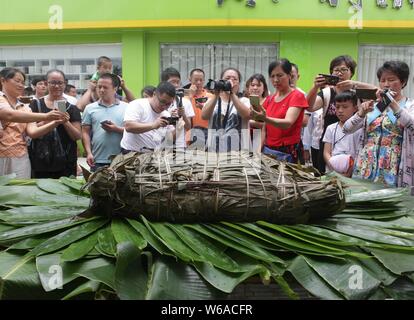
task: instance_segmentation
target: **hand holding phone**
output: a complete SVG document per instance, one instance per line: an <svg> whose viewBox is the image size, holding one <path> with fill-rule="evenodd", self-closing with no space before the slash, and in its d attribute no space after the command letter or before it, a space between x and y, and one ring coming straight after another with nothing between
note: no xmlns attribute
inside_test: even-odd
<svg viewBox="0 0 414 320"><path fill-rule="evenodd" d="M249 98L251 106L257 111L261 111L260 106L260 97L256 95L250 95Z"/></svg>
<svg viewBox="0 0 414 320"><path fill-rule="evenodd" d="M55 109L56 108L61 112L65 113L67 110L66 104L66 100L58 100L54 102L55 105Z"/></svg>

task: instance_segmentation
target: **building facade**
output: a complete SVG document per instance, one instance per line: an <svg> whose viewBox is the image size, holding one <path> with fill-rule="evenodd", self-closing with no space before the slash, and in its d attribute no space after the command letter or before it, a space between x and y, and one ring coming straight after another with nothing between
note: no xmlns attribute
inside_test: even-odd
<svg viewBox="0 0 414 320"><path fill-rule="evenodd" d="M386 60L399 59L406 61L414 71L414 1L410 0L325 0L255 0L256 6L248 6L246 0L167 0L139 1L119 0L115 1L101 0L80 1L72 0L40 1L29 5L25 2L0 0L3 14L0 23L0 67L15 66L22 68L31 77L44 73L53 66L67 72L69 82L86 89L88 79L95 69L96 60L101 54L113 58L116 71L122 74L130 88L137 94L143 86L158 83L161 69L170 66L180 69L184 83L191 68L200 67L206 71L208 78L217 78L223 68L230 66L240 68L245 79L253 73L260 72L266 75L268 63L278 57L285 57L299 65L301 76L298 86L305 90L309 89L316 74L329 72L329 61L337 55L348 54L355 58L359 65L356 79L376 83L376 68ZM409 96L414 97L414 83L411 75L407 90Z"/></svg>

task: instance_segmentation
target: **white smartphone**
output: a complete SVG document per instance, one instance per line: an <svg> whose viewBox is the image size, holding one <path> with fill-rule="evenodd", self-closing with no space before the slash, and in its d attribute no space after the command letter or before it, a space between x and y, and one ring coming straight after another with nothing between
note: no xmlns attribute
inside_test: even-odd
<svg viewBox="0 0 414 320"><path fill-rule="evenodd" d="M66 101L64 100L57 100L59 101L55 101L55 105L59 111L64 112L68 111L67 110L66 105Z"/></svg>

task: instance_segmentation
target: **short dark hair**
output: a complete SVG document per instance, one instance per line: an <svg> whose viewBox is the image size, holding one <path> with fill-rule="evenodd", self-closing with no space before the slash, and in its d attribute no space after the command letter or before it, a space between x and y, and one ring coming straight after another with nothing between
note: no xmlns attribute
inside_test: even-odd
<svg viewBox="0 0 414 320"><path fill-rule="evenodd" d="M120 86L120 81L117 75L110 73L105 73L100 76L100 79L110 79L114 88L116 88Z"/></svg>
<svg viewBox="0 0 414 320"><path fill-rule="evenodd" d="M358 99L355 93L356 92L350 91L349 90L340 93L335 96L335 102L344 102L351 101L354 106L357 106L358 102Z"/></svg>
<svg viewBox="0 0 414 320"><path fill-rule="evenodd" d="M347 55L343 55L336 57L331 61L330 66L330 73L332 74L335 67L342 64L343 63L345 63L348 68L350 69L352 76L355 74L355 69L356 71L357 64L353 58L351 56Z"/></svg>
<svg viewBox="0 0 414 320"><path fill-rule="evenodd" d="M43 82L47 80L46 77L47 76L38 76L34 78L33 78L31 82L32 87L33 86L36 86L39 82Z"/></svg>
<svg viewBox="0 0 414 320"><path fill-rule="evenodd" d="M283 71L287 74L289 74L290 75L292 70L292 66L291 62L287 59L285 58L283 58L276 61L274 61L269 64L268 71L269 76L270 76L272 72L276 67L281 66Z"/></svg>
<svg viewBox="0 0 414 320"><path fill-rule="evenodd" d="M268 88L265 77L261 74L258 73L254 74L246 81L245 88L247 93L248 88L253 81L253 80L257 80L259 83L263 83L264 91L262 95L263 98L267 96L268 96L269 93Z"/></svg>
<svg viewBox="0 0 414 320"><path fill-rule="evenodd" d="M147 85L149 86L145 86L141 91L141 96L142 98L145 92L147 95L152 97L156 89L157 88L151 85Z"/></svg>
<svg viewBox="0 0 414 320"><path fill-rule="evenodd" d="M403 89L406 86L408 81L410 72L409 67L405 62L401 61L386 61L377 71L377 77L379 82L382 75L385 71L386 71L390 72L396 75L399 79L403 85Z"/></svg>
<svg viewBox="0 0 414 320"><path fill-rule="evenodd" d="M191 70L190 73L190 79L191 77L192 76L194 72L199 72L203 74L205 77L205 73L204 70L203 70L199 68L195 68Z"/></svg>
<svg viewBox="0 0 414 320"><path fill-rule="evenodd" d="M0 71L0 78L9 79L10 79L14 78L17 73L19 73L23 76L24 80L26 80L26 76L24 72L21 70L17 68L11 67L6 67Z"/></svg>
<svg viewBox="0 0 414 320"><path fill-rule="evenodd" d="M97 66L99 67L103 64L107 62L112 62L112 61L109 57L105 56L100 56L97 60Z"/></svg>
<svg viewBox="0 0 414 320"><path fill-rule="evenodd" d="M171 78L174 77L179 77L177 78L181 79L181 76L178 70L172 67L169 67L162 71L161 76L161 80L162 82L167 81Z"/></svg>
<svg viewBox="0 0 414 320"><path fill-rule="evenodd" d="M49 79L47 78L51 75L49 74L55 73L59 73L63 76L65 83L66 81L66 77L64 72L58 69L53 69L49 70L46 74L46 79Z"/></svg>
<svg viewBox="0 0 414 320"><path fill-rule="evenodd" d="M239 78L239 82L241 82L242 78L241 73L238 69L231 67L229 67L225 69L221 72L220 78L221 80L226 72L231 70L236 72L237 73Z"/></svg>
<svg viewBox="0 0 414 320"><path fill-rule="evenodd" d="M70 92L71 89L76 89L76 87L70 84L67 84L65 88L64 93L66 93L66 94Z"/></svg>
<svg viewBox="0 0 414 320"><path fill-rule="evenodd" d="M171 97L175 97L176 91L175 87L170 83L167 81L162 81L157 87L155 91L156 93L161 94L159 95L165 94L169 95Z"/></svg>

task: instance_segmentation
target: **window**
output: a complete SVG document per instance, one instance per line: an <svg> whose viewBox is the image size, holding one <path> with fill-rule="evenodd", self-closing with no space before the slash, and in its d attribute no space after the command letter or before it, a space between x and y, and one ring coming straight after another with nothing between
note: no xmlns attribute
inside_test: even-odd
<svg viewBox="0 0 414 320"><path fill-rule="evenodd" d="M400 60L406 62L410 69L410 76L407 85L404 89L404 95L410 98L414 98L413 71L414 73L414 46L400 46L378 45L362 45L359 50L358 80L378 85L378 80L376 74L377 70L385 61L394 60Z"/></svg>
<svg viewBox="0 0 414 320"><path fill-rule="evenodd" d="M275 44L242 44L239 43L235 44L161 44L161 71L168 67L174 67L179 71L184 85L188 77L190 71L194 68L200 68L204 70L206 75L206 81L209 79L219 79L221 71L228 67L234 67L240 70L242 75L241 88L242 90L246 81L249 77L255 73L261 73L266 77L269 86L268 73L268 67L271 62L277 59L278 55L278 46Z"/></svg>
<svg viewBox="0 0 414 320"><path fill-rule="evenodd" d="M90 45L71 45L25 46L14 46L0 47L0 67L15 67L24 71L27 76L27 86L34 77L46 74L48 70L56 68L63 71L68 79L68 83L74 85L80 92L87 88L87 84L92 74L96 71L97 57L104 55L112 59L114 73L121 71L121 44L92 44Z"/></svg>

